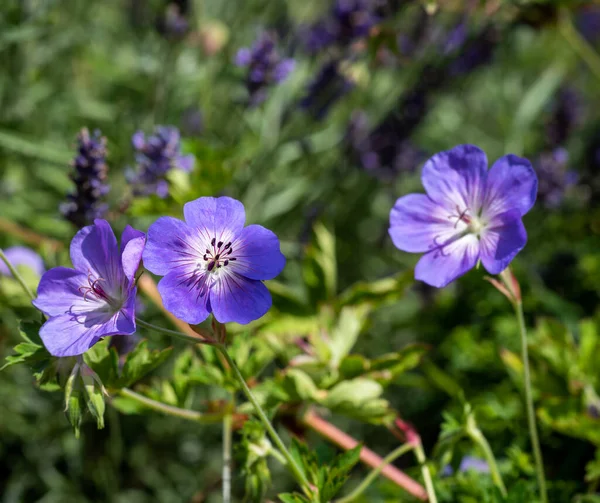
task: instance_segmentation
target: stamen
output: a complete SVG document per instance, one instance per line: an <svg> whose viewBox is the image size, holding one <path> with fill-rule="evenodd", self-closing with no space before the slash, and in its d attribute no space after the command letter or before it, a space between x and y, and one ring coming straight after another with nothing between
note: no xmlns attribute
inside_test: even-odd
<svg viewBox="0 0 600 503"><path fill-rule="evenodd" d="M213 238L211 241L211 245L214 247L215 246L216 238Z"/></svg>
<svg viewBox="0 0 600 503"><path fill-rule="evenodd" d="M223 244L222 240L221 242L220 240L217 244L217 247L220 248Z"/></svg>

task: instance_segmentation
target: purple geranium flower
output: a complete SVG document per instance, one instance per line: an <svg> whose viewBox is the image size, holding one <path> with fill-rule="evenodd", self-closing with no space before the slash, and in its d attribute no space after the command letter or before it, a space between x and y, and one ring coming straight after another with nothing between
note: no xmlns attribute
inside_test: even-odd
<svg viewBox="0 0 600 503"><path fill-rule="evenodd" d="M422 180L427 194L412 194L399 198L391 211L389 233L396 247L404 251L425 254L418 263L415 270L415 278L436 287L443 287L475 266L480 259L489 273L497 274L506 268L515 256L526 245L527 235L521 219L535 203L537 188L537 178L529 161L511 154L499 158L488 172L486 154L474 145L460 145L448 151L440 152L428 160L423 167Z"/></svg>
<svg viewBox="0 0 600 503"><path fill-rule="evenodd" d="M50 318L40 330L40 335L48 351L55 356L70 356L82 354L103 337L120 334L125 335L133 334L136 330L135 313L136 288L135 283L135 274L140 262L145 242L145 234L128 226L123 233L119 251L116 238L109 224L105 220L97 219L94 225L85 227L76 234L71 243L70 254L75 269L61 267L53 268L42 276L38 289L38 298L32 303Z"/></svg>
<svg viewBox="0 0 600 503"><path fill-rule="evenodd" d="M6 256L13 266L18 267L23 266L32 270L36 275L41 276L45 271L45 267L42 258L36 252L29 248L21 246L15 246L3 250ZM9 276L13 276L4 262L0 259L0 275Z"/></svg>
<svg viewBox="0 0 600 503"><path fill-rule="evenodd" d="M162 217L149 227L147 245L143 255L145 267L156 274L165 276L157 285L165 307L177 317L191 324L197 324L205 320L211 312L220 323L233 322L245 324L264 315L272 305L271 296L261 280L272 279L281 272L285 264L285 258L280 251L279 240L274 233L257 224L244 227L245 211L242 203L229 197L203 197L184 205L185 222L171 217Z"/></svg>

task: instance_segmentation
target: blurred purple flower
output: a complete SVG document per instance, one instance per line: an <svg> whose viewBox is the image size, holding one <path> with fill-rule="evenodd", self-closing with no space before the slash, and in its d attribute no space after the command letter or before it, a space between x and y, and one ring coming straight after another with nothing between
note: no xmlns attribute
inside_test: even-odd
<svg viewBox="0 0 600 503"><path fill-rule="evenodd" d="M561 204L567 190L578 183L579 175L574 171L568 169L569 154L567 150L561 147L559 147L549 152L542 153L534 164L535 170L538 176L539 183L538 196L547 208L557 208Z"/></svg>
<svg viewBox="0 0 600 503"><path fill-rule="evenodd" d="M310 52L315 52L332 45L337 45L344 47L356 40L367 36L373 26L377 24L380 20L376 12L381 2L374 0L335 0L330 12L322 19L313 24L304 34L306 48Z"/></svg>
<svg viewBox="0 0 600 503"><path fill-rule="evenodd" d="M186 16L189 10L188 1L177 0L168 2L162 13L157 17L156 26L158 32L168 39L174 40L180 40L184 38L189 30L189 22Z"/></svg>
<svg viewBox="0 0 600 503"><path fill-rule="evenodd" d="M29 248L21 246L15 246L3 250L6 256L13 266L18 267L23 266L32 270L36 275L41 276L45 271L45 267L42 258L36 252ZM10 271L4 262L0 259L0 275L8 276L12 275Z"/></svg>
<svg viewBox="0 0 600 503"><path fill-rule="evenodd" d="M137 170L127 172L128 181L132 184L135 195L145 195L156 194L163 199L168 195L169 186L166 177L167 173L173 169L179 169L186 172L192 171L195 161L193 155L181 155L180 135L177 128L170 126L158 126L155 130L154 134L146 138L143 132L139 131L132 136L132 144L136 152Z"/></svg>
<svg viewBox="0 0 600 503"><path fill-rule="evenodd" d="M534 204L537 191L537 178L529 161L511 154L499 158L488 172L486 153L472 145L460 145L450 150L436 154L425 163L422 174L422 182L428 194L412 194L399 198L391 211L389 233L395 246L401 250L414 253L425 253L415 268L415 278L435 287L443 287L469 270L480 260L487 271L492 274L498 274L506 268L515 256L526 245L527 235L521 219Z"/></svg>
<svg viewBox="0 0 600 503"><path fill-rule="evenodd" d="M70 254L74 269L59 267L51 269L42 276L38 289L38 297L32 303L49 318L40 330L40 337L51 354L59 357L79 355L85 352L103 337L114 335L128 335L136 332L135 303L136 296L135 275L140 262L145 242L145 234L127 226L123 233L119 251L116 238L109 224L105 220L97 219L94 225L85 227L76 234L71 243Z"/></svg>
<svg viewBox="0 0 600 503"><path fill-rule="evenodd" d="M254 106L260 104L266 99L266 93L269 86L280 83L286 80L293 70L295 66L295 61L290 58L282 58L277 50L275 37L268 33L262 33L254 43L251 48L243 48L238 51L236 55L235 62L237 66L249 68L246 80L246 85L249 95L249 105Z"/></svg>
<svg viewBox="0 0 600 503"><path fill-rule="evenodd" d="M263 316L271 306L272 301L269 291L261 281L274 278L281 272L285 264L285 258L280 251L279 240L274 233L257 224L244 227L245 211L242 203L229 197L203 197L184 205L185 222L171 217L161 217L149 227L148 241L143 257L145 267L153 273L164 276L158 286L165 308L179 318L191 324L201 323L212 313L220 323L232 322L246 324Z"/></svg>
<svg viewBox="0 0 600 503"><path fill-rule="evenodd" d="M403 138L404 132L388 127L389 123L384 122L381 126L374 130L370 130L367 115L362 111L355 111L352 115L345 139L351 156L355 158L366 171L378 177L385 179L393 177L402 172L413 172L423 160L423 154L408 139Z"/></svg>
<svg viewBox="0 0 600 503"><path fill-rule="evenodd" d="M75 191L67 196L67 202L60 205L60 210L64 217L79 228L91 223L94 219L102 217L109 207L100 201L109 191L109 187L106 182L108 168L105 161L106 155L106 138L102 137L100 132L96 130L91 137L89 131L84 127L77 137L78 153L73 162L74 172L71 177L75 185Z"/></svg>
<svg viewBox="0 0 600 503"><path fill-rule="evenodd" d="M473 456L468 455L463 457L460 463L458 470L459 472L463 472L473 471L479 473L490 473L490 469L488 463L484 459ZM450 465L445 465L441 473L442 476L449 476L453 475L454 471Z"/></svg>
<svg viewBox="0 0 600 503"><path fill-rule="evenodd" d="M600 6L596 5L589 5L580 9L576 16L575 24L578 30L585 39L591 44L596 44L600 39Z"/></svg>
<svg viewBox="0 0 600 503"><path fill-rule="evenodd" d="M580 123L583 115L583 104L580 95L572 87L562 87L559 92L551 110L550 117L546 124L546 142L549 148L557 147L565 144L573 132Z"/></svg>
<svg viewBox="0 0 600 503"><path fill-rule="evenodd" d="M318 74L309 85L306 94L300 103L300 107L306 110L317 120L322 120L328 113L332 105L351 90L355 85L339 72L340 60L331 60L324 65L320 70Z"/></svg>

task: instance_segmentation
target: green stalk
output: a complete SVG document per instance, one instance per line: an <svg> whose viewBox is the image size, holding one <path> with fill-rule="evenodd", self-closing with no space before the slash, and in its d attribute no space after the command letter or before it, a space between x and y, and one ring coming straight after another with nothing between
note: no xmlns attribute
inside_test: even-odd
<svg viewBox="0 0 600 503"><path fill-rule="evenodd" d="M484 454L491 473L492 479L501 492L502 496L506 498L507 496L507 491L497 465L495 457L487 440L478 427L468 427L466 431L469 437L480 447Z"/></svg>
<svg viewBox="0 0 600 503"><path fill-rule="evenodd" d="M231 411L228 411L224 414L220 413L214 414L206 414L199 412L180 408L157 401L137 393L130 389L126 388L122 388L116 392L122 396L132 399L142 404L150 409L172 416L181 418L203 424L215 424L221 422L226 415L231 415Z"/></svg>
<svg viewBox="0 0 600 503"><path fill-rule="evenodd" d="M360 485L355 488L350 494L336 501L336 503L349 503L361 495L378 476L385 467L396 459L415 447L410 443L406 443L401 445L396 449L386 456L380 464L370 472Z"/></svg>
<svg viewBox="0 0 600 503"><path fill-rule="evenodd" d="M260 405L252 393L247 384L239 369L229 354L225 346L221 345L214 345L223 355L233 372L234 376L239 383L244 393L253 406L259 418L275 444L287 461L287 465L297 481L306 493L310 495L310 484L301 468L298 465L271 424L268 418Z"/></svg>
<svg viewBox="0 0 600 503"><path fill-rule="evenodd" d="M428 497L428 503L437 503L437 498L435 492L431 475L420 439L418 441L413 446L416 457L421 467L422 476L424 481L425 487Z"/></svg>
<svg viewBox="0 0 600 503"><path fill-rule="evenodd" d="M2 249L0 249L0 259L5 263L12 275L20 284L23 289L32 300L35 300L36 296L27 285L21 275L9 260L6 256Z"/></svg>
<svg viewBox="0 0 600 503"><path fill-rule="evenodd" d="M226 413L223 418L223 456L222 479L222 487L223 503L231 503L231 462L232 440L232 413Z"/></svg>
<svg viewBox="0 0 600 503"><path fill-rule="evenodd" d="M522 303L520 299L513 302L518 321L521 340L523 365L524 371L524 381L526 404L530 437L533 449L540 496L542 503L548 503L546 484L543 461L537 429L535 413L532 396L531 381L528 352L527 335L524 318Z"/></svg>
<svg viewBox="0 0 600 503"><path fill-rule="evenodd" d="M189 342L197 344L204 344L213 345L217 342L201 338L201 336L195 337L188 335L184 333L172 330L145 322L146 321L136 318L137 323L138 325L148 329L163 333L170 336Z"/></svg>

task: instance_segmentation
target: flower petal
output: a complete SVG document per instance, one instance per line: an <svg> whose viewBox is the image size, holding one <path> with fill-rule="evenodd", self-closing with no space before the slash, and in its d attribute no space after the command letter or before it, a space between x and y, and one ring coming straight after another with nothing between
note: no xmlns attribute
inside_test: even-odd
<svg viewBox="0 0 600 503"><path fill-rule="evenodd" d="M241 324L246 324L263 316L270 308L272 304L271 294L262 282L245 278L236 274L230 274L222 277L211 289L210 302L215 318L221 323L234 322Z"/></svg>
<svg viewBox="0 0 600 503"><path fill-rule="evenodd" d="M145 244L146 238L144 233L127 225L122 234L121 241L121 260L123 271L130 284L134 281L135 275L140 263Z"/></svg>
<svg viewBox="0 0 600 503"><path fill-rule="evenodd" d="M522 217L530 210L536 199L538 183L537 177L529 160L510 154L499 158L493 165L488 174L487 190L483 210L483 216L489 218L513 209L518 209Z"/></svg>
<svg viewBox="0 0 600 503"><path fill-rule="evenodd" d="M415 279L420 280L432 286L440 288L445 286L475 266L479 257L479 241L476 236L471 233L459 239L453 241L444 246L431 251L425 254L419 261L415 269Z"/></svg>
<svg viewBox="0 0 600 503"><path fill-rule="evenodd" d="M209 296L206 282L210 280L207 275L200 276L182 275L175 271L171 271L158 282L158 289L160 294L165 308L178 318L190 324L196 324L200 323L206 319L210 312L210 306L207 305Z"/></svg>
<svg viewBox="0 0 600 503"><path fill-rule="evenodd" d="M82 228L75 236L71 243L70 252L72 263L77 270L87 274L91 272L96 274L110 285L121 285L122 270L119 261L120 256L116 238L112 229L107 221L100 219L96 219L93 225Z"/></svg>
<svg viewBox="0 0 600 503"><path fill-rule="evenodd" d="M242 203L229 197L221 197L217 198L209 197L202 197L194 201L189 202L184 205L184 215L186 223L193 228L207 229L209 242L214 236L217 240L227 242L232 240L243 227L245 222L245 211Z"/></svg>
<svg viewBox="0 0 600 503"><path fill-rule="evenodd" d="M96 310L105 304L99 301L93 294L85 298L80 288L88 285L88 280L87 275L82 272L73 269L62 267L58 267L49 270L42 277L38 286L37 297L33 302L34 306L48 316L57 316L68 313L79 313Z"/></svg>
<svg viewBox="0 0 600 503"><path fill-rule="evenodd" d="M99 341L102 335L98 329L100 325L93 325L89 326L84 322L84 318L68 314L64 314L49 319L40 330L40 336L46 348L52 355L60 357L73 356L82 354Z"/></svg>
<svg viewBox="0 0 600 503"><path fill-rule="evenodd" d="M481 237L481 261L488 272L492 274L498 274L506 268L519 251L523 249L527 241L527 234L521 219L521 214L516 208L495 217L491 223L489 228L485 230Z"/></svg>
<svg viewBox="0 0 600 503"><path fill-rule="evenodd" d="M425 194L410 194L398 199L391 211L389 234L395 246L402 251L411 252L426 252L448 240L454 235L462 231L466 225L463 221L451 220L447 209L437 204Z"/></svg>
<svg viewBox="0 0 600 503"><path fill-rule="evenodd" d="M185 222L172 217L160 217L149 227L147 240L143 255L144 266L150 271L159 275L165 275L175 268L194 263L202 256L201 253L195 253L190 248L188 244L192 231Z"/></svg>
<svg viewBox="0 0 600 503"><path fill-rule="evenodd" d="M281 253L279 240L273 232L259 225L249 225L243 229L233 244L233 252L231 256L236 258L236 262L230 262L227 267L233 271L250 279L259 280L266 280L271 279L278 275L284 268L286 260L283 254Z"/></svg>
<svg viewBox="0 0 600 503"><path fill-rule="evenodd" d="M422 182L428 195L432 200L450 210L463 211L468 208L472 213L479 213L485 193L487 173L487 158L485 153L475 145L458 145L450 150L441 152L430 158L424 165L422 173Z"/></svg>

